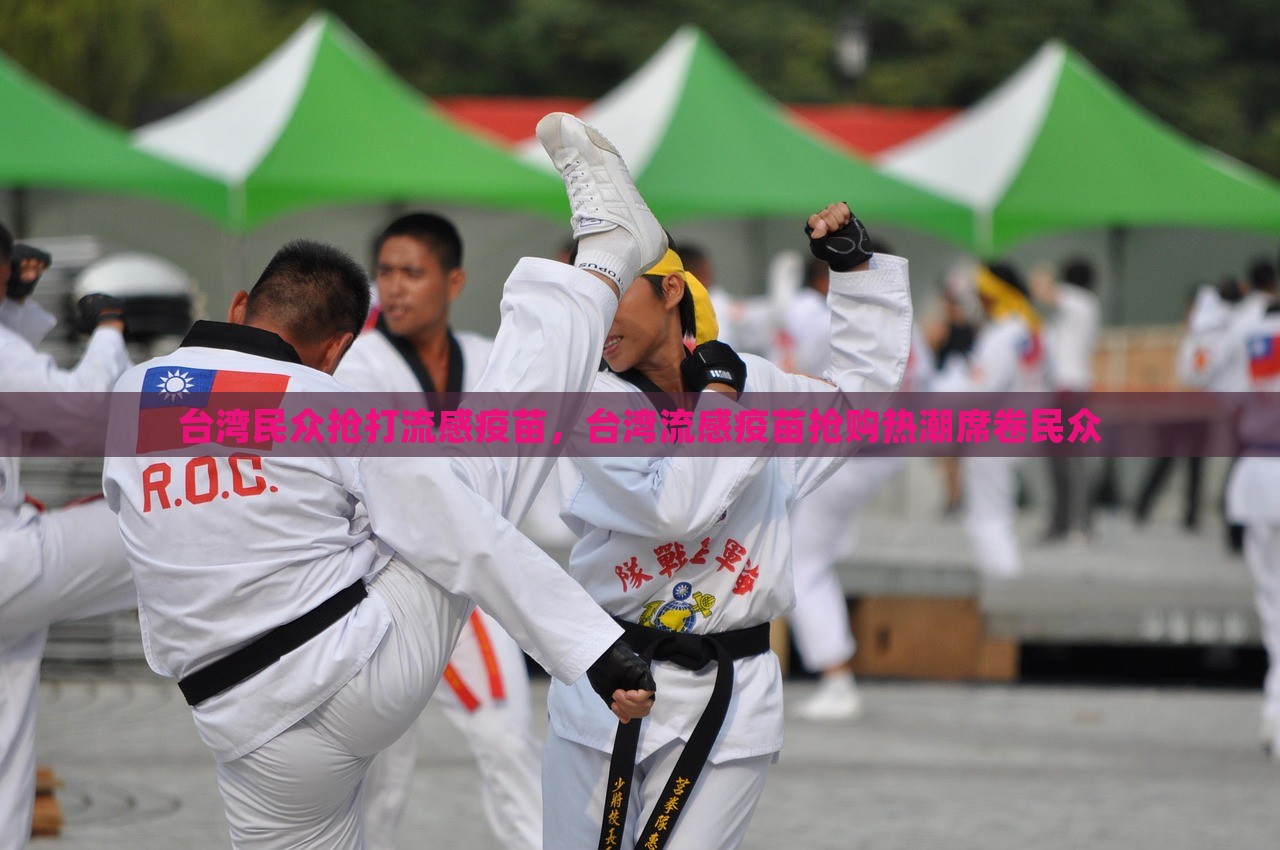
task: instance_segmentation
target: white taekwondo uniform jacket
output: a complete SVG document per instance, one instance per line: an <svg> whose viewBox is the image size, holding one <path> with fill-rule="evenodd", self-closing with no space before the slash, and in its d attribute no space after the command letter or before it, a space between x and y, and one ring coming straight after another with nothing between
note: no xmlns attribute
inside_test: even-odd
<svg viewBox="0 0 1280 850"><path fill-rule="evenodd" d="M1250 399L1243 405L1238 424L1244 454L1233 468L1226 492L1227 514L1231 521L1245 525L1261 525L1280 526L1280 455L1280 407L1272 397L1261 400ZM1234 340L1240 349L1239 358L1244 361L1249 390L1255 393L1280 393L1280 302L1276 302L1247 321L1238 324ZM1250 447L1264 450L1271 456L1249 456Z"/></svg>
<svg viewBox="0 0 1280 850"><path fill-rule="evenodd" d="M24 504L25 494L20 482L20 451L23 432L47 432L57 436L61 431L81 428L87 420L100 423L104 410L78 402L74 393L107 391L130 364L121 333L113 329L96 329L78 365L72 370L61 370L51 356L34 348L56 326L56 319L34 301L19 302L0 298L0 605L30 585L41 574L41 545L35 526L36 509ZM29 404L7 393L48 393L37 412Z"/></svg>
<svg viewBox="0 0 1280 850"><path fill-rule="evenodd" d="M578 457L561 459L558 469L564 519L580 538L571 553L569 571L608 612L623 620L675 631L707 634L757 626L786 614L794 604L789 513L794 503L818 487L845 459L836 457L696 456L667 445L668 453L647 457ZM831 384L813 378L785 373L762 358L746 354L746 392L835 394L839 390L892 392L898 388L909 357L912 317L906 259L876 254L868 271L831 274ZM712 763L776 752L782 747L782 682L776 656L767 653L734 662L735 688L726 718L710 756ZM708 700L716 676L714 665L696 673L662 661L653 663L659 698L642 728L637 758L642 760L669 741L687 739ZM609 752L618 721L581 681L569 687L554 682L549 698L551 731L560 737ZM611 373L602 371L595 381L595 393L636 393L635 410L650 404L634 385ZM703 392L698 410L737 405L721 393Z"/></svg>
<svg viewBox="0 0 1280 850"><path fill-rule="evenodd" d="M117 514L138 589L144 650L155 672L180 679L294 619L359 579L368 580L394 557L424 573L440 589L438 666L442 669L476 601L554 676L572 683L622 632L565 572L511 526L502 514L526 508L554 459L529 455L518 462L434 457L333 456L190 460L199 449L184 448L178 456L153 454L107 458L103 489ZM588 388L618 299L593 276L552 261L525 259L513 271L504 289L503 322L480 389L577 390ZM372 593L342 619L265 670L192 709L197 729L218 760L227 762L255 749L310 713L349 680L374 652L391 620L382 600ZM140 393L145 380L217 369L287 378L284 406L290 393L350 393L330 376L298 364L291 348L274 335L239 326L207 325L175 352L132 369L117 382L117 393ZM357 501L368 506L368 523L355 518ZM110 432L122 428L116 408ZM190 488L201 494L191 505Z"/></svg>
<svg viewBox="0 0 1280 850"><path fill-rule="evenodd" d="M1179 377L1185 385L1216 392L1248 392L1253 386L1243 335L1261 319L1267 309L1268 296L1263 293L1251 293L1234 305L1223 301L1214 288L1205 286L1197 290L1196 298L1188 319L1188 330L1180 346L1178 363Z"/></svg>
<svg viewBox="0 0 1280 850"><path fill-rule="evenodd" d="M340 382L362 391L421 393L422 387L416 375L385 334L375 330L362 333L355 341L335 372L335 376ZM472 391L476 389L493 347L492 339L471 332L450 330L463 354L462 391Z"/></svg>

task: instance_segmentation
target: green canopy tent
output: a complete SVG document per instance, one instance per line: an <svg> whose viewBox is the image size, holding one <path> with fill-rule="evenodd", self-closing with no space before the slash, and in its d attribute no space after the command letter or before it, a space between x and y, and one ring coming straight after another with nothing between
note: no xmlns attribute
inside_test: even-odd
<svg viewBox="0 0 1280 850"><path fill-rule="evenodd" d="M234 230L245 231L285 214L321 205L430 198L434 202L553 214L565 208L564 193L559 181L518 161L506 151L459 127L397 78L343 25L323 12L311 16L287 42L245 76L190 108L137 130L134 141L139 148L220 180L224 187L219 219Z"/></svg>
<svg viewBox="0 0 1280 850"><path fill-rule="evenodd" d="M960 201L971 209L967 245L980 254L1001 253L1022 242L1049 233L1100 228L1111 229L1118 255L1124 227L1168 226L1280 232L1280 186L1264 175L1180 135L1134 104L1072 49L1052 40L1012 77L978 104L940 127L884 154L880 160L888 172Z"/></svg>
<svg viewBox="0 0 1280 850"><path fill-rule="evenodd" d="M132 148L127 134L96 118L24 73L8 58L0 54L0 109L5 117L5 130L0 135L0 185L19 193L37 187L132 195L181 203L205 215L216 217L222 192L218 182ZM14 203L17 220L12 223L19 233L24 231L22 203Z"/></svg>
<svg viewBox="0 0 1280 850"><path fill-rule="evenodd" d="M581 112L581 118L596 126L619 147L648 203L665 223L718 218L756 218L805 215L834 200L847 200L861 216L875 222L901 225L961 243L968 234L968 212L962 205L889 176L796 123L785 108L754 86L700 30L684 26L632 76ZM521 146L524 159L543 168L550 167L536 140Z"/></svg>

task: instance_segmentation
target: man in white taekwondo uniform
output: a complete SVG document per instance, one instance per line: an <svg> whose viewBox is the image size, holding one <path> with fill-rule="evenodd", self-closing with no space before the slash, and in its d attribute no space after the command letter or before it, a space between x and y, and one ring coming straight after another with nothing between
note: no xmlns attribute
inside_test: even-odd
<svg viewBox="0 0 1280 850"><path fill-rule="evenodd" d="M401 737L422 712L475 602L482 604L555 677L574 683L585 671L621 720L645 715L652 701L652 679L643 663L617 640L620 630L565 573L503 518L524 511L552 460L340 457L179 457L154 455L109 458L104 479L138 586L144 646L153 669L180 680L200 734L215 756L219 786L236 848L361 848L360 780L374 755ZM590 384L606 326L628 281L665 248L665 237L635 189L615 149L575 120L567 120L553 150L575 202L575 234L582 239L577 270L547 260L523 259L507 281L494 357L479 389L584 390ZM283 250L251 295L236 295L228 324L198 324L179 351L126 373L115 389L161 405L149 382L162 380L169 396L213 385L269 388L287 402L293 393L347 391L329 375L363 323L369 300L365 276L350 259L315 259L322 247L304 243ZM129 443L140 403L126 395L108 437ZM357 522L356 503L367 507L367 522ZM326 315L343 316L335 330Z"/></svg>
<svg viewBox="0 0 1280 850"><path fill-rule="evenodd" d="M28 297L46 263L26 259L14 280L10 278L13 243L8 231L0 224L0 286L6 294L0 305L0 596L0 850L25 848L30 833L35 784L35 725L40 665L49 626L56 622L136 608L136 595L113 515L102 500L44 513L27 500L19 478L23 432L42 432L65 437L101 423L106 407L76 400L74 393L105 392L130 364L123 341L122 309L117 301L101 295L86 296L79 305L85 326L95 328L80 363L70 371L60 370L52 358L34 348L55 327L56 319ZM45 393L39 409L13 393Z"/></svg>
<svg viewBox="0 0 1280 850"><path fill-rule="evenodd" d="M358 337L334 374L339 381L361 392L405 393L411 403L438 407L446 392L456 405L457 394L475 390L494 344L488 337L449 328L450 306L465 287L461 240L453 224L437 214L418 212L397 218L380 233L374 244L374 271L381 311L376 326ZM476 608L466 623L434 701L466 739L480 769L482 806L491 828L506 848L536 850L542 846L540 749L532 728L528 675L522 650L494 619ZM418 729L411 727L402 738L375 758L365 779L364 800L368 850L394 850L395 834L409 796L419 745ZM507 516L517 526L521 517Z"/></svg>
<svg viewBox="0 0 1280 850"><path fill-rule="evenodd" d="M1185 385L1219 393L1243 393L1255 388L1253 365L1244 342L1245 335L1256 327L1276 298L1276 279L1274 269L1266 263L1258 263L1252 270L1244 295L1234 302L1227 300L1217 288L1205 286L1198 288L1193 306L1188 318L1188 331L1181 342L1178 355L1179 378ZM1240 524L1228 515L1228 542L1235 551L1240 551ZM1228 477L1234 477L1236 463Z"/></svg>
<svg viewBox="0 0 1280 850"><path fill-rule="evenodd" d="M571 554L569 570L604 608L627 624L628 640L653 662L661 698L636 736L624 734L610 713L597 711L579 685L553 684L549 699L550 726L544 759L544 846L560 850L599 847L733 848L741 842L783 740L782 682L777 659L768 649L768 623L789 611L794 601L789 512L845 460L831 457L703 456L668 445L669 452L646 457L573 457L560 460L558 471L566 521L580 537ZM831 382L784 373L759 356L739 356L721 342L709 340L702 319L683 308L687 287L675 252L631 287L620 306L603 352L610 369L596 378L596 394L632 394L627 410L642 410L662 401L649 393L699 392L694 421L705 410L737 408L731 396L741 391L810 393L835 400L837 391L892 391L898 388L908 359L912 315L905 259L866 253L866 232L840 203L810 218L813 251L841 270L832 276ZM696 332L699 345L688 355L681 337Z"/></svg>
<svg viewBox="0 0 1280 850"><path fill-rule="evenodd" d="M968 391L984 393L1041 392L1046 390L1045 353L1040 334L1040 321L1029 300L1026 287L1013 269L1003 264L977 267L972 281L987 317L979 331L969 359ZM967 456L961 459L966 508L966 528L981 574L998 579L1018 576L1023 566L1016 532L1017 470L1022 458L1012 457Z"/></svg>
<svg viewBox="0 0 1280 850"><path fill-rule="evenodd" d="M846 596L834 568L837 559L851 557L855 551L858 521L861 513L904 464L903 456L855 456L829 477L814 497L798 502L792 514L793 555L796 601L788 619L798 652L806 668L821 675L818 689L795 713L804 720L833 721L854 719L861 713L861 702L853 673L853 658L857 647L850 626ZM831 311L826 298L829 288L828 267L814 258L804 287L795 295L784 316L783 328L791 342L791 368L800 375L826 375L830 364ZM901 392L926 392L933 370L933 358L917 328L913 325L911 352Z"/></svg>
<svg viewBox="0 0 1280 850"><path fill-rule="evenodd" d="M1186 385L1216 392L1248 392L1252 386L1250 363L1241 341L1243 330L1255 326L1275 298L1275 278L1254 273L1245 294L1234 302L1227 300L1217 288L1206 286L1197 288L1194 304L1188 318L1188 332L1180 346L1178 364L1180 380Z"/></svg>
<svg viewBox="0 0 1280 850"><path fill-rule="evenodd" d="M1237 462L1228 481L1226 508L1229 521L1244 525L1244 554L1255 581L1255 600L1268 659L1261 716L1261 739L1273 759L1280 762L1280 455L1280 412L1275 403L1276 396L1264 397L1251 396L1244 402L1238 425L1244 454ZM1234 324L1229 341L1240 347L1251 393L1280 393L1280 301L1274 300L1250 320Z"/></svg>

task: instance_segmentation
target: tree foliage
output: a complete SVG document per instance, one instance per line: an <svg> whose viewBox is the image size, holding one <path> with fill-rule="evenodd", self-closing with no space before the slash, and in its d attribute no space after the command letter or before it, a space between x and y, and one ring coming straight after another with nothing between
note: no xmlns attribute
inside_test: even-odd
<svg viewBox="0 0 1280 850"><path fill-rule="evenodd" d="M989 91L1053 36L1067 41L1148 110L1197 139L1280 175L1280 19L1273 0L874 0L652 0L643 4L625 0L204 0L0 0L0 48L41 78L105 117L124 123L146 120L222 86L259 61L313 10L326 7L343 20L408 82L430 95L487 94L599 96L633 71L683 23L697 23L758 83L780 100L821 102L851 99L886 105L966 107ZM862 15L871 37L871 66L856 88L841 80L833 64L833 34L851 12Z"/></svg>

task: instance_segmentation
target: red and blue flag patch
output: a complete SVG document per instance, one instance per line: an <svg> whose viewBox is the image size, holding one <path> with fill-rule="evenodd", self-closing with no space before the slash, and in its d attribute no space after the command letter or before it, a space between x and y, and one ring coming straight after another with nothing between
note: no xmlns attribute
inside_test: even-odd
<svg viewBox="0 0 1280 850"><path fill-rule="evenodd" d="M195 411L202 411L214 423L229 410L252 411L259 408L280 406L290 376L278 374L204 369L180 366L151 367L145 373L139 402L137 452L142 453L185 448L193 444L185 436L183 419ZM246 443L236 440L234 446L268 448L271 444ZM230 443L215 439L210 442Z"/></svg>

